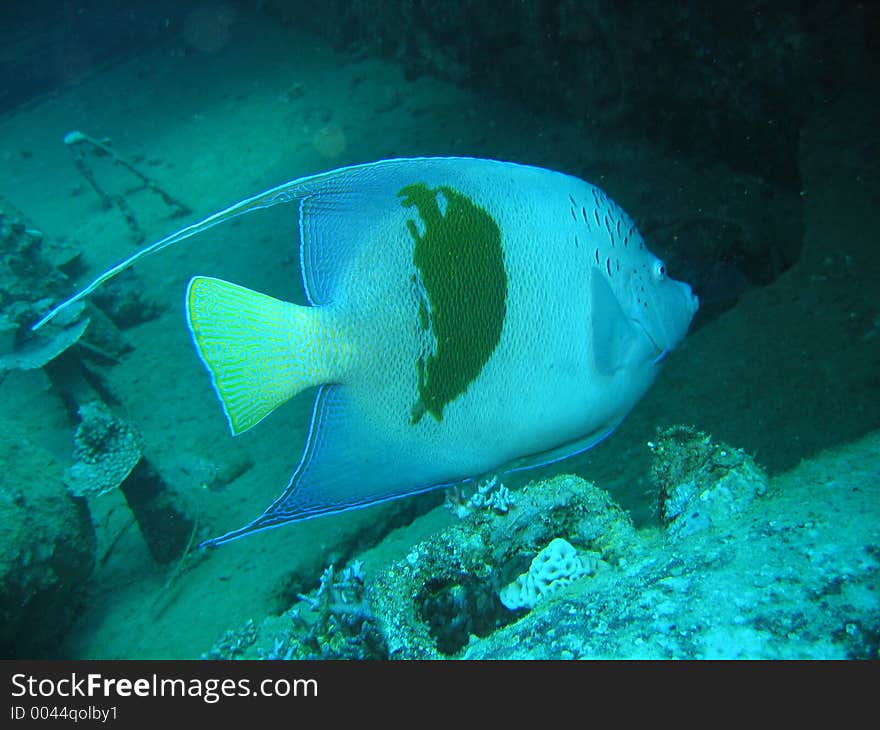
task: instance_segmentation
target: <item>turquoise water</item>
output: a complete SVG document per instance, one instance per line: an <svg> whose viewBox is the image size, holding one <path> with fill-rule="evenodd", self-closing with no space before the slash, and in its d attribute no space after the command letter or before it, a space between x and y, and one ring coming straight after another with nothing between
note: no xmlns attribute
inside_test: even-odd
<svg viewBox="0 0 880 730"><path fill-rule="evenodd" d="M23 658L196 658L202 656L505 656L513 634L529 657L877 657L877 376L880 316L871 296L879 284L874 215L878 192L878 108L859 72L871 52L857 33L859 10L843 5L834 19L767 17L750 50L810 93L774 98L782 84L751 88L722 75L744 49L729 38L714 39L719 83L742 116L724 116L702 56L688 55L685 41L642 72L654 83L681 81L667 96L638 82L642 51L660 42L638 21L623 35L620 18L591 12L572 25L562 3L553 17L512 17L492 35L454 3L442 8L447 25L470 33L446 33L438 19L402 16L387 26L384 44L358 35L357 23L305 23L300 13L223 3L196 8L135 8L128 18L101 11L102 25L9 6L19 51L3 60L8 82L0 124L3 233L0 458L3 464L3 654ZM439 492L283 527L204 552L196 544L253 520L281 492L300 459L313 404L308 392L286 404L254 429L233 439L188 335L183 307L185 285L193 275L215 276L304 305L295 220L283 207L248 216L156 254L88 306L88 330L66 353L51 357L79 332L34 341L26 331L33 318L142 245L283 180L391 156L464 155L515 161L565 171L601 186L633 216L653 250L704 299L686 341L668 357L654 387L610 438L579 457L502 480L514 495L529 481L576 473L610 495L595 518L619 526L626 539L576 534L565 520L529 541L509 528L531 501L514 497L508 510L463 507L471 493L452 495L463 521ZM658 519L658 485L651 479L658 428L684 423L751 457L768 475L759 488L705 487L700 530L672 529ZM497 597L556 536L571 542L588 570L523 613L507 611ZM433 589L419 599L420 624L406 636L392 636L382 622L401 606L386 569L399 560ZM473 554L456 579L453 558L418 546L456 539L484 519L502 544ZM797 65L823 37L823 22L851 39L849 57L833 56L833 79ZM126 466L138 462L124 489L94 487ZM710 622L712 597L737 595L734 609ZM685 7L680 16L697 37L708 21ZM94 411L84 434L82 405L99 401L106 410ZM549 82L521 47L540 50ZM341 601L361 608L344 620L331 609ZM582 615L593 636L559 618ZM541 638L540 621L554 621L559 635ZM527 23L540 23L550 40L537 42ZM64 144L76 130L95 141ZM150 188L107 150L150 179ZM564 489L535 490L552 502ZM686 94L701 100L687 117Z"/></svg>

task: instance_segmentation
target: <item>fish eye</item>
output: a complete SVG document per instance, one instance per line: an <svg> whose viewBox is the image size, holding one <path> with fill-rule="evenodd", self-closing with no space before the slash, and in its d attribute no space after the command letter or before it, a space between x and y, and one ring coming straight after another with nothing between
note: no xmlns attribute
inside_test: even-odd
<svg viewBox="0 0 880 730"><path fill-rule="evenodd" d="M663 281L666 277L667 271L665 264L660 260L654 262L652 273L655 279L659 281Z"/></svg>

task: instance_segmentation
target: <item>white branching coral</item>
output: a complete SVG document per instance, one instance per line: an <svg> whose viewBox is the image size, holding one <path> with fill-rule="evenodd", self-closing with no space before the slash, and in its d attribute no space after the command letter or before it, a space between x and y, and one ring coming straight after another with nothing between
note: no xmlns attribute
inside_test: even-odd
<svg viewBox="0 0 880 730"><path fill-rule="evenodd" d="M505 485L499 482L496 475L477 484L475 490L470 494L463 488L458 486L450 488L446 493L446 506L461 519L474 512L485 509L498 514L506 514L515 503L515 497Z"/></svg>

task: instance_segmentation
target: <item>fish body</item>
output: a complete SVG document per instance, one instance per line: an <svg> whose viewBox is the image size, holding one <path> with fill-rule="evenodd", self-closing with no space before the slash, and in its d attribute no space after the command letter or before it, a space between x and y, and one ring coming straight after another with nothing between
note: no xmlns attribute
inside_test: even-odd
<svg viewBox="0 0 880 730"><path fill-rule="evenodd" d="M659 361L682 340L699 303L688 285L669 278L662 263L649 251L630 217L597 187L569 175L519 164L466 158L391 159L299 179L241 203L152 246L157 249L249 210L285 203L298 204L301 272L309 306L296 306L215 278L194 277L186 294L187 319L197 351L209 372L233 435L254 426L280 404L304 391L314 392L315 401L308 439L299 465L284 493L256 521L207 543L213 545L280 524L359 507L486 475L546 463L589 448L610 433L645 393L656 376Z"/></svg>

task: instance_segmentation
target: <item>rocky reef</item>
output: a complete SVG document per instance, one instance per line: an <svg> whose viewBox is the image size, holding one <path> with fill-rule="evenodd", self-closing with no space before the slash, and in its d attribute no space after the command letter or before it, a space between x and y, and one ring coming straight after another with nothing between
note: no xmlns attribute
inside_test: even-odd
<svg viewBox="0 0 880 730"><path fill-rule="evenodd" d="M68 493L62 480L62 466L45 450L35 443L15 424L4 417L0 421L4 437L0 442L0 462L3 468L3 478L0 482L0 592L0 656L7 658L35 658L49 656L77 616L84 602L86 585L95 562L95 533L85 500ZM35 472L31 467L38 464L40 468Z"/></svg>
<svg viewBox="0 0 880 730"><path fill-rule="evenodd" d="M356 559L341 570L337 570L331 565L322 573L318 587L306 594L300 594L297 603L280 616L267 617L258 627L253 620L248 620L241 628L229 631L201 658L208 659L265 659L269 660L320 659L387 659L387 650L375 616L366 598L365 577L362 563Z"/></svg>
<svg viewBox="0 0 880 730"><path fill-rule="evenodd" d="M531 483L512 495L506 512L480 508L463 511L460 521L415 543L405 554L368 576L359 560L338 571L328 567L317 589L305 595L287 612L230 632L206 655L215 658L563 659L618 658L878 658L880 649L880 520L880 488L870 475L880 449L879 433L816 465L809 463L771 483L751 456L684 425L660 430L650 445L660 526L638 530L607 492L571 474ZM861 516L843 531L837 516L847 511ZM873 466L861 460L864 453L874 453Z"/></svg>
<svg viewBox="0 0 880 730"><path fill-rule="evenodd" d="M157 316L158 308L144 300L136 277L128 277L96 303L82 303L35 333L30 327L57 300L67 295L72 287L69 277L81 271L82 262L74 245L49 238L26 215L7 200L0 197L0 382L23 382L9 376L18 371L38 371L46 392L59 399L68 415L74 463L66 470L11 413L4 415L2 427L0 510L5 529L0 532L0 657L39 657L55 649L81 608L95 559L96 536L88 500L120 486L155 559L161 563L177 559L190 543L195 525L142 453L136 431L107 404L114 401L105 384L103 368L112 367L130 347L121 329Z"/></svg>
<svg viewBox="0 0 880 730"><path fill-rule="evenodd" d="M515 621L520 612L505 607L503 597L511 601L519 575L528 573L538 555L545 554L544 573L536 578L544 583L544 595L562 593L562 586L550 592L548 574L555 574L556 584L593 579L589 571L582 569L581 560L570 559L572 551L595 555L611 567L625 564L639 543L630 520L605 492L576 477L566 475L528 485L517 495L516 506L506 514L483 511L474 513L460 523L433 536L413 548L406 557L383 570L369 586L369 595L391 658L438 658L457 655L473 637L485 637ZM558 555L543 552L557 540L564 540L569 547ZM537 593L534 571L519 593ZM515 602L524 606L537 597L520 598Z"/></svg>

